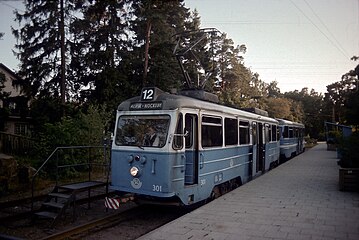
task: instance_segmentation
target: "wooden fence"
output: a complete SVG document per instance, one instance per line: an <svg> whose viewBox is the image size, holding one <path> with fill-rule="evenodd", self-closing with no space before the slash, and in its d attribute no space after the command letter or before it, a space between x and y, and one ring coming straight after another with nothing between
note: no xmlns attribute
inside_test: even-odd
<svg viewBox="0 0 359 240"><path fill-rule="evenodd" d="M2 153L10 155L17 155L19 156L26 155L33 150L34 144L35 144L35 140L31 138L24 136L6 133L4 132L0 132L0 153Z"/></svg>

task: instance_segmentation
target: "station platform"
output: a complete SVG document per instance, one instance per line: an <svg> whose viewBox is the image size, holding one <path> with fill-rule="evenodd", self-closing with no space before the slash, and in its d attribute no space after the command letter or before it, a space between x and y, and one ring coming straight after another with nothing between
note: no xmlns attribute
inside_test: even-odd
<svg viewBox="0 0 359 240"><path fill-rule="evenodd" d="M137 239L140 240L157 240L168 239L175 240L179 239L184 240L210 239L215 240L270 239L284 239L303 240L313 239L320 240L348 239L359 240L359 193L339 191L339 168L337 164L336 151L327 151L325 142L318 145L248 183L221 197Z"/></svg>

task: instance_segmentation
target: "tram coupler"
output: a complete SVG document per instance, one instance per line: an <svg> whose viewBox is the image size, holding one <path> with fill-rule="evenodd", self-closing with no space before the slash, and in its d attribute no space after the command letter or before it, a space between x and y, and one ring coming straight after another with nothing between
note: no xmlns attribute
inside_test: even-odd
<svg viewBox="0 0 359 240"><path fill-rule="evenodd" d="M124 194L126 195L111 198L109 197L105 197L105 203L104 203L106 208L109 209L115 209L115 210L119 209L120 205L134 200L134 195L132 194Z"/></svg>

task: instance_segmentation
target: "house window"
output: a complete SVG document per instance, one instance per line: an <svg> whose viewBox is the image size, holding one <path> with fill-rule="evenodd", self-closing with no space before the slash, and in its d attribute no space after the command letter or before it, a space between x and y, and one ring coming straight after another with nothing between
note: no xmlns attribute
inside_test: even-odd
<svg viewBox="0 0 359 240"><path fill-rule="evenodd" d="M15 123L15 132L13 132L17 135L26 135L26 131L27 127L26 124L22 123Z"/></svg>
<svg viewBox="0 0 359 240"><path fill-rule="evenodd" d="M11 110L15 110L16 108L16 103L14 102L10 102L9 105L9 109Z"/></svg>

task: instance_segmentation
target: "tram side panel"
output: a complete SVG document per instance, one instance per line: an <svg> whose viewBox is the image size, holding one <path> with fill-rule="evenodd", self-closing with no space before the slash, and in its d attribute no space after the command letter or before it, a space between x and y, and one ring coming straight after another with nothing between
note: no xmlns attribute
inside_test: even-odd
<svg viewBox="0 0 359 240"><path fill-rule="evenodd" d="M290 159L290 158L295 156L303 152L304 150L304 126L303 124L290 121L289 120L277 119L279 121L280 127L280 155L282 160Z"/></svg>
<svg viewBox="0 0 359 240"><path fill-rule="evenodd" d="M162 201L180 199L182 204L187 205L204 200L211 196L213 189L230 187L234 179L243 184L253 176L258 175L269 169L278 156L278 139L271 137L270 131L278 124L276 120L231 108L186 97L159 92L150 100L141 102L139 98L134 98L124 102L119 106L116 126L115 140L112 146L112 189ZM147 146L146 130L154 126L161 137L159 146Z"/></svg>

